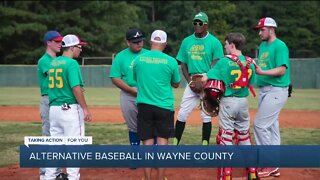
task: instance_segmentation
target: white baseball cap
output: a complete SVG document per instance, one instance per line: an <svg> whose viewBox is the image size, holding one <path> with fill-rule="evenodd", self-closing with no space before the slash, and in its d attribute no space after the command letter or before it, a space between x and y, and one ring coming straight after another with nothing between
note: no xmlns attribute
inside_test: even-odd
<svg viewBox="0 0 320 180"><path fill-rule="evenodd" d="M62 40L62 47L69 47L77 45L84 45L88 43L85 42L80 40L80 39L77 35L71 34L67 34L69 35L64 36Z"/></svg>
<svg viewBox="0 0 320 180"><path fill-rule="evenodd" d="M152 33L151 37L151 41L153 42L160 43L166 43L167 41L167 36L166 32L165 32L161 30L156 30Z"/></svg>
<svg viewBox="0 0 320 180"><path fill-rule="evenodd" d="M277 25L276 21L272 18L268 17L263 17L265 18L262 18L259 20L258 25L255 26L254 29L259 29L263 27L277 27Z"/></svg>

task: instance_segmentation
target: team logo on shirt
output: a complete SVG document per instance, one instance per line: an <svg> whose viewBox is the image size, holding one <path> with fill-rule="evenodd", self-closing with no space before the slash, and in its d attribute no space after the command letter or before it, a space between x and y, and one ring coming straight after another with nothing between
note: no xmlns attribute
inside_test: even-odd
<svg viewBox="0 0 320 180"><path fill-rule="evenodd" d="M194 60L200 60L204 59L201 57L205 54L204 49L204 45L193 45L190 49L188 53L191 54L191 58Z"/></svg>
<svg viewBox="0 0 320 180"><path fill-rule="evenodd" d="M261 54L258 59L258 65L261 67L267 67L267 63L269 58L269 52L265 52Z"/></svg>
<svg viewBox="0 0 320 180"><path fill-rule="evenodd" d="M204 45L193 45L190 49L191 52L199 52L204 50Z"/></svg>

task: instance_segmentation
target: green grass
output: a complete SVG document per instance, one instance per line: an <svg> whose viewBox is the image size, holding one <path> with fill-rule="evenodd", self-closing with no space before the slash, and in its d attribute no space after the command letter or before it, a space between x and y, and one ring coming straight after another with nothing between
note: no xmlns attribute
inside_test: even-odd
<svg viewBox="0 0 320 180"><path fill-rule="evenodd" d="M24 136L41 136L41 123L26 123L0 122L0 166L6 166L11 164L15 164L19 162L19 145L23 144ZM126 124L94 123L86 124L86 136L93 136L93 144L128 144L127 129ZM0 87L0 105L10 105L39 106L40 94L38 87ZM320 90L316 89L295 89L291 98L287 102L284 109L303 110L320 110ZM303 129L281 128L281 134L282 144L287 145L295 145L299 144L304 145L320 145L320 129ZM86 88L85 94L87 102L89 106L119 106L119 89L115 88ZM186 144L195 145L201 143L201 126L197 126L187 125L180 144ZM178 108L180 104L184 89L182 88L174 89L176 101L175 99L175 106ZM257 109L258 97L254 98L250 94L249 99L249 108ZM214 145L215 138L215 134L217 134L217 129L215 126L212 132L211 141ZM172 143L172 139L170 139L169 143ZM255 91L258 95L258 90Z"/></svg>
<svg viewBox="0 0 320 180"><path fill-rule="evenodd" d="M19 145L23 144L24 136L41 136L41 123L22 123L4 122L0 122L0 145L1 143L0 152L0 167L18 163L19 161ZM86 123L86 136L93 136L93 144L118 145L125 145L129 144L127 134L126 128L127 128L125 124L96 123L95 123ZM282 142L283 145L320 145L320 129L297 129L281 128ZM180 144L195 145L201 145L201 126L196 126L190 125L186 127ZM215 135L218 131L217 127L214 127L212 133L211 140L211 144L215 144ZM172 144L172 138L168 141Z"/></svg>
<svg viewBox="0 0 320 180"><path fill-rule="evenodd" d="M35 87L2 87L0 90L0 105L17 105L38 106L40 98L39 88ZM284 108L284 109L301 110L320 110L320 89L294 89L294 91L291 98L289 98ZM86 88L85 95L87 102L89 106L119 106L119 89L115 88ZM175 107L179 108L181 100L183 94L184 88L178 88L174 89L175 99ZM249 94L249 107L252 109L256 109L258 104L258 96L254 98ZM256 93L258 94L258 90L256 89Z"/></svg>

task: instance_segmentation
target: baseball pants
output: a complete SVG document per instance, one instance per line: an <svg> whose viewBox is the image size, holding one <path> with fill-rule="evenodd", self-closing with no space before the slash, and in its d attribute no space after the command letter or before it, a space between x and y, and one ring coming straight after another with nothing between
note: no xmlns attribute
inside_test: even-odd
<svg viewBox="0 0 320 180"><path fill-rule="evenodd" d="M136 133L137 133L137 119L138 109L136 103L136 97L135 97L128 93L123 91L121 91L120 94L120 104L122 113L127 125L129 131Z"/></svg>
<svg viewBox="0 0 320 180"><path fill-rule="evenodd" d="M279 115L281 110L285 104L288 98L288 87L276 87L269 85L271 86L265 86L260 88L259 99L258 111L254 123L254 132L255 140L257 145L279 145L281 144L279 124Z"/></svg>
<svg viewBox="0 0 320 180"><path fill-rule="evenodd" d="M62 110L61 106L52 106L51 105L49 114L50 124L50 130L51 136L70 136L74 137L79 136L83 136L85 135L84 130L84 115L81 107L77 104L72 104L68 110ZM79 173L80 168L66 168L66 170L68 174L68 179L71 180L79 180L80 178L80 171ZM55 173L57 169L58 168L46 168L45 180L54 180L56 177Z"/></svg>
<svg viewBox="0 0 320 180"><path fill-rule="evenodd" d="M50 129L49 112L49 108L50 110L49 103L49 99L47 95L43 95L45 96L41 96L40 104L39 105L40 111L40 115L42 122L42 136L50 136ZM45 174L46 168L40 168L39 172L40 174L40 178L43 178ZM55 174L56 175L60 174L63 171L59 168Z"/></svg>
<svg viewBox="0 0 320 180"><path fill-rule="evenodd" d="M232 135L235 129L236 130L241 134L237 134L238 137L234 137L240 139L246 138L251 135L248 133L250 126L250 122L248 108L248 101L246 97L222 97L220 102L219 121L219 125L225 133L220 134L222 138L224 138L232 140L233 139ZM246 139L248 140L239 141L240 146L241 145L251 145L250 139ZM224 144L228 145L232 145L232 142L225 141Z"/></svg>
<svg viewBox="0 0 320 180"><path fill-rule="evenodd" d="M190 89L189 85L187 85L184 92L181 103L180 108L177 119L182 122L186 122L192 111L198 104L200 99L204 98L203 97L202 95L195 93ZM206 115L202 110L201 112L201 118L204 123L212 122L211 121L211 116Z"/></svg>

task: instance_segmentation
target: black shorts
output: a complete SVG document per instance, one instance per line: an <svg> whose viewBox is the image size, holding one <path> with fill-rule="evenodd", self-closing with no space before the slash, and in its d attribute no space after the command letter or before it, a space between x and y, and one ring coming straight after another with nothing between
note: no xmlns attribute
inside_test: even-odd
<svg viewBox="0 0 320 180"><path fill-rule="evenodd" d="M166 109L157 107L152 105L144 104L139 104L137 105L138 109L138 124L137 131L139 139L143 141L144 140L152 139L155 137L159 137L169 139L167 138L174 137L174 111L173 111Z"/></svg>

